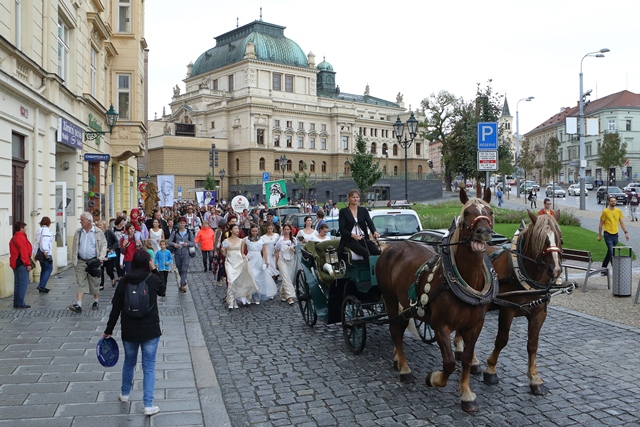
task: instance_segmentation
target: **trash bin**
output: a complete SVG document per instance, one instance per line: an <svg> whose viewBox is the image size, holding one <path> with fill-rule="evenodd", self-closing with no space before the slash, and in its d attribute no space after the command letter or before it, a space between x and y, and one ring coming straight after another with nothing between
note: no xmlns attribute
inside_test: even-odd
<svg viewBox="0 0 640 427"><path fill-rule="evenodd" d="M612 292L613 296L624 297L630 297L632 292L632 248L628 247L614 247L613 250L612 264L613 274Z"/></svg>

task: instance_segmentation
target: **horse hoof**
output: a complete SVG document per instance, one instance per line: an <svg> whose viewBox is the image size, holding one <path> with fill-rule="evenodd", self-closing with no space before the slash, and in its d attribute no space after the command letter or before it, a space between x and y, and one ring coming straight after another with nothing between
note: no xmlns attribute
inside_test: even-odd
<svg viewBox="0 0 640 427"><path fill-rule="evenodd" d="M530 389L532 394L538 396L542 396L547 394L548 393L548 389L544 385L540 384L536 385L530 385Z"/></svg>
<svg viewBox="0 0 640 427"><path fill-rule="evenodd" d="M432 372L428 373L425 380L426 386L431 387L433 387L432 383L431 385L431 380Z"/></svg>
<svg viewBox="0 0 640 427"><path fill-rule="evenodd" d="M476 412L479 410L479 406L477 405L475 400L473 401L467 401L469 402L463 401L461 402L462 410L466 412Z"/></svg>
<svg viewBox="0 0 640 427"><path fill-rule="evenodd" d="M496 385L499 383L499 379L497 374L492 374L485 372L483 373L483 377L484 383L485 383L489 385Z"/></svg>
<svg viewBox="0 0 640 427"><path fill-rule="evenodd" d="M394 360L393 362L393 366L394 370L399 371L399 368L398 361Z"/></svg>
<svg viewBox="0 0 640 427"><path fill-rule="evenodd" d="M462 352L460 351L456 351L454 352L455 358L456 361L461 361L462 357Z"/></svg>
<svg viewBox="0 0 640 427"><path fill-rule="evenodd" d="M414 382L415 378L412 373L409 373L405 374L400 374L400 381L403 383L409 384Z"/></svg>
<svg viewBox="0 0 640 427"><path fill-rule="evenodd" d="M473 375L478 375L482 373L482 370L480 365L471 365L470 369L470 373Z"/></svg>

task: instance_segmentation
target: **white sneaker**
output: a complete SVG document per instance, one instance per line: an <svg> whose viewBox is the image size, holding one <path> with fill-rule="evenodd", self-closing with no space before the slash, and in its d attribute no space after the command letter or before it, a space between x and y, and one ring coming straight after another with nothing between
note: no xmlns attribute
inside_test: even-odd
<svg viewBox="0 0 640 427"><path fill-rule="evenodd" d="M127 395L119 394L118 399L122 402L128 402L129 400L129 395Z"/></svg>
<svg viewBox="0 0 640 427"><path fill-rule="evenodd" d="M150 416L158 413L160 408L157 406L153 406L149 407L145 407L144 410L144 415Z"/></svg>

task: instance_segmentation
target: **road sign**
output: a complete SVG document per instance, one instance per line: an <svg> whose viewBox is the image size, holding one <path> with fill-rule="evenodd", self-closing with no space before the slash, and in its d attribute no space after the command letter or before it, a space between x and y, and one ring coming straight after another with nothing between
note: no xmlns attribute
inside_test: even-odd
<svg viewBox="0 0 640 427"><path fill-rule="evenodd" d="M263 182L271 181L270 180L270 172L263 172L262 174L262 178Z"/></svg>
<svg viewBox="0 0 640 427"><path fill-rule="evenodd" d="M498 151L478 151L478 171L498 171Z"/></svg>
<svg viewBox="0 0 640 427"><path fill-rule="evenodd" d="M182 186L178 186L178 197L181 198L182 196Z"/></svg>
<svg viewBox="0 0 640 427"><path fill-rule="evenodd" d="M477 136L478 150L498 150L498 126L497 122L479 122L477 125Z"/></svg>

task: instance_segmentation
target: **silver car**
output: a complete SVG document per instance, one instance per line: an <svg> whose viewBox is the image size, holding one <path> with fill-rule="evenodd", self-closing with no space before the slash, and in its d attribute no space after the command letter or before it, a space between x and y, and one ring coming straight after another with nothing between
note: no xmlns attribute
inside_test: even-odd
<svg viewBox="0 0 640 427"><path fill-rule="evenodd" d="M567 192L569 196L579 196L580 194L580 185L579 183L577 184L573 184L569 186ZM585 196L588 196L588 190L585 184Z"/></svg>
<svg viewBox="0 0 640 427"><path fill-rule="evenodd" d="M565 191L558 185L550 185L546 187L545 192L546 197L560 197L564 198L566 195Z"/></svg>

